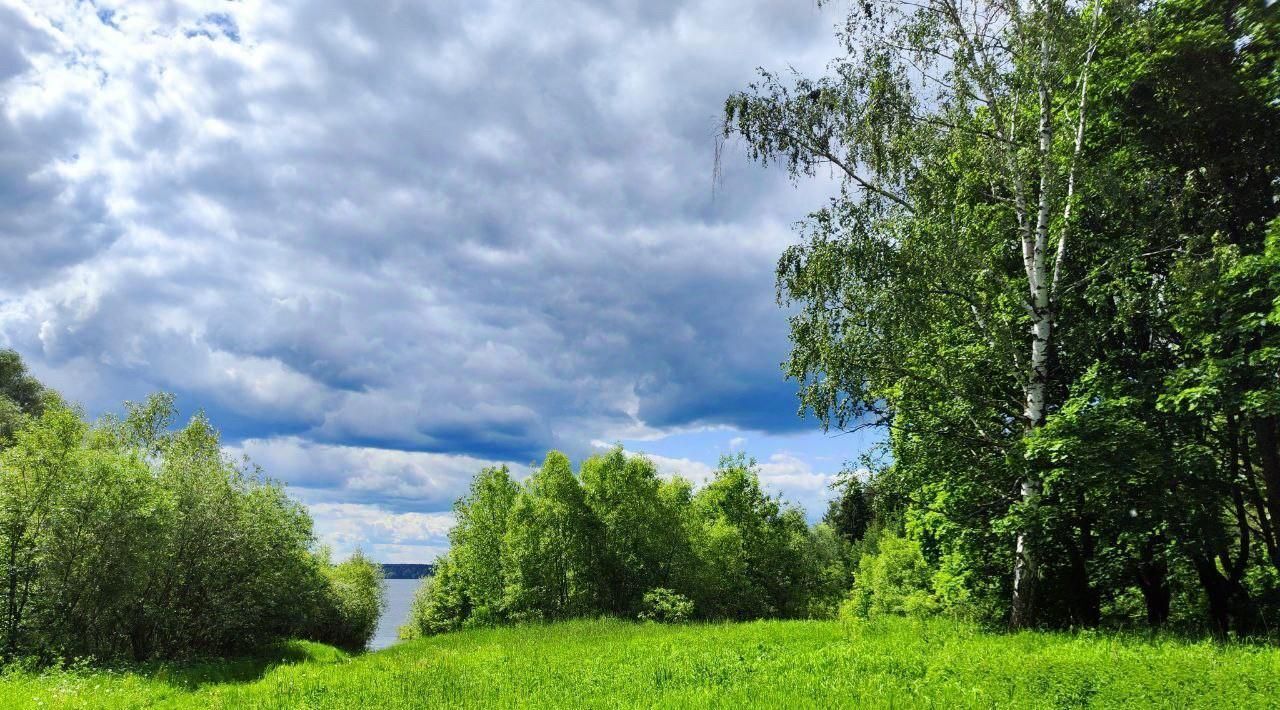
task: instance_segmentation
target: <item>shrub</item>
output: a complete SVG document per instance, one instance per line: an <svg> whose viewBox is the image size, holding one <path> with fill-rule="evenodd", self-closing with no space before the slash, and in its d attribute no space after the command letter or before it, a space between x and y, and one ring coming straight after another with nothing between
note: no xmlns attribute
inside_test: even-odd
<svg viewBox="0 0 1280 710"><path fill-rule="evenodd" d="M465 629L484 628L489 628L497 626L502 622L502 617L491 609L493 608L486 606L478 606L473 609L462 625Z"/></svg>
<svg viewBox="0 0 1280 710"><path fill-rule="evenodd" d="M959 553L951 553L941 556L938 568L931 581L932 591L942 613L954 618L977 622L995 622L1003 612L1000 601L987 598L974 589L973 572Z"/></svg>
<svg viewBox="0 0 1280 710"><path fill-rule="evenodd" d="M841 616L854 616L864 618L880 615L928 616L939 612L939 604L934 596L931 583L934 572L923 557L919 544L915 541L888 534L880 539L878 552L863 555L860 561L852 592L841 608Z"/></svg>
<svg viewBox="0 0 1280 710"><path fill-rule="evenodd" d="M455 504L457 523L450 535L450 549L433 578L419 589L403 636L431 635L470 627L598 615L631 616L655 611L642 605L645 592L660 587L692 603L682 615L714 619L832 617L851 580L847 543L826 526L809 527L802 511L763 491L755 462L741 455L724 458L712 481L698 491L685 479L661 480L652 462L617 449L584 462L577 476L565 455L551 451L538 471L518 485L505 468L483 469L473 481L469 493Z"/></svg>
<svg viewBox="0 0 1280 710"><path fill-rule="evenodd" d="M666 588L654 588L643 595L641 602L641 610L638 616L642 620L664 623L684 623L692 618L694 611L694 605L692 601L683 595Z"/></svg>
<svg viewBox="0 0 1280 710"><path fill-rule="evenodd" d="M422 580L411 603L408 621L399 630L400 639L408 639L439 634L459 629L469 610L465 601L458 573L449 555L437 559L433 575Z"/></svg>
<svg viewBox="0 0 1280 710"><path fill-rule="evenodd" d="M127 416L89 424L80 412L49 394L42 409L24 417L0 447L0 576L20 592L0 599L0 656L33 656L45 661L77 657L145 659L240 653L300 632L315 603L320 578L312 551L312 522L304 509L255 469L230 460L222 451L217 432L203 415L194 416L187 426L173 431L175 409L172 397L158 394L141 404L126 404Z"/></svg>
<svg viewBox="0 0 1280 710"><path fill-rule="evenodd" d="M375 632L384 607L385 580L382 568L358 551L346 562L325 568L326 586L319 626L314 632L315 639L351 651L363 650Z"/></svg>

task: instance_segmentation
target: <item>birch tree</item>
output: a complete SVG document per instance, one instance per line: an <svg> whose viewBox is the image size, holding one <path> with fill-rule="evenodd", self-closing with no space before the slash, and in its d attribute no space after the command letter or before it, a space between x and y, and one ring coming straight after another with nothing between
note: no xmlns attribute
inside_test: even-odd
<svg viewBox="0 0 1280 710"><path fill-rule="evenodd" d="M1083 4L1058 0L930 0L926 2L869 2L856 6L839 32L847 55L831 63L829 76L816 80L761 71L761 80L726 101L725 134L742 138L752 159L784 163L794 178L828 174L839 180L839 195L805 223L805 244L788 250L779 263L779 299L802 306L792 323L794 349L787 373L800 381L802 407L814 412L826 426L902 425L900 402L903 388L926 386L949 391L968 404L966 433L972 446L1010 452L1052 412L1054 332L1065 317L1058 305L1071 269L1072 225L1082 174L1079 158L1088 136L1090 79L1099 38L1108 27L1108 9L1098 0ZM1010 497L1014 523L1011 625L1021 627L1032 623L1039 560L1033 532L1041 493L1038 471L1023 464ZM940 165L962 159L981 174L964 178L981 184L957 184ZM979 360L999 368L1001 372L969 373L970 382L957 381ZM940 346L932 361L919 346L927 340ZM940 335L948 324L962 324L963 334ZM972 191L965 200L955 199L958 188ZM954 349L957 342L970 346L967 355Z"/></svg>

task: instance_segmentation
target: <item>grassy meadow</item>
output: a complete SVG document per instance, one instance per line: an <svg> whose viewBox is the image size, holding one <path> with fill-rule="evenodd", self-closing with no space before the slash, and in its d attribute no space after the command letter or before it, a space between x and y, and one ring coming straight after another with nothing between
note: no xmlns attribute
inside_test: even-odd
<svg viewBox="0 0 1280 710"><path fill-rule="evenodd" d="M352 657L320 644L292 643L271 655L231 663L143 666L120 672L72 669L34 674L11 671L0 679L0 697L7 708L279 708L444 707L976 707L1059 708L1082 707L1268 707L1280 702L1280 650L1266 646L1228 645L1119 634L1024 633L998 636L950 621L887 618L863 623L790 621L669 626L601 620L459 632L408 642L377 652Z"/></svg>

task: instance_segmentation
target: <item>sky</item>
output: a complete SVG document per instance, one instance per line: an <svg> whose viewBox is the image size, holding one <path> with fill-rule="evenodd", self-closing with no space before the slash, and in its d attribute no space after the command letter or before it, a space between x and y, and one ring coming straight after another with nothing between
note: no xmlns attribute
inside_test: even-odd
<svg viewBox="0 0 1280 710"><path fill-rule="evenodd" d="M833 193L831 176L793 183L782 170L752 164L733 140L724 146L721 177L712 180L723 100L752 81L757 67L817 76L838 50L833 31L843 7L798 0L548 0L61 2L0 0L0 347L16 348L36 375L96 416L155 391L174 392L185 416L204 409L232 455L247 455L310 507L319 537L341 557L358 548L387 562L428 562L446 549L451 506L480 467L505 462L523 476L553 447L579 460L614 444L650 455L662 472L706 480L721 454L743 451L757 458L765 487L820 516L834 474L874 443L873 434L829 435L798 413L794 386L779 369L788 351L786 311L777 304L773 270L780 252L797 238L791 226Z"/></svg>

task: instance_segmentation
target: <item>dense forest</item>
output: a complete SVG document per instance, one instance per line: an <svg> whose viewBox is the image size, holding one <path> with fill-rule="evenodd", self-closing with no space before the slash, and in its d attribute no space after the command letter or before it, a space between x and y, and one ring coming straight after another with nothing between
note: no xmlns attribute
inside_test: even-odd
<svg viewBox="0 0 1280 710"><path fill-rule="evenodd" d="M173 397L159 394L142 403L126 403L124 417L107 416L93 423L30 375L15 351L0 350L0 633L0 658L43 662L76 658L148 660L243 653L283 639L308 638L355 650L366 646L384 606L382 568L360 554L336 566L315 542L309 513L247 462L229 460L209 419L199 414L177 429Z"/></svg>
<svg viewBox="0 0 1280 710"><path fill-rule="evenodd" d="M820 79L768 72L726 102L725 131L760 162L782 165L797 181L827 171L840 178L840 193L802 222L800 239L777 263L778 299L791 309L792 352L783 369L799 384L801 408L832 429L882 427L888 440L867 484L873 512L921 552L921 592L1014 627L1149 622L1255 634L1280 622L1280 143L1280 27L1274 5L1233 0L1049 0L1028 4L980 0L855 4L839 34L847 53Z"/></svg>
<svg viewBox="0 0 1280 710"><path fill-rule="evenodd" d="M381 566L383 573L385 579L419 579L432 575L435 567L431 564L413 563L383 563Z"/></svg>

